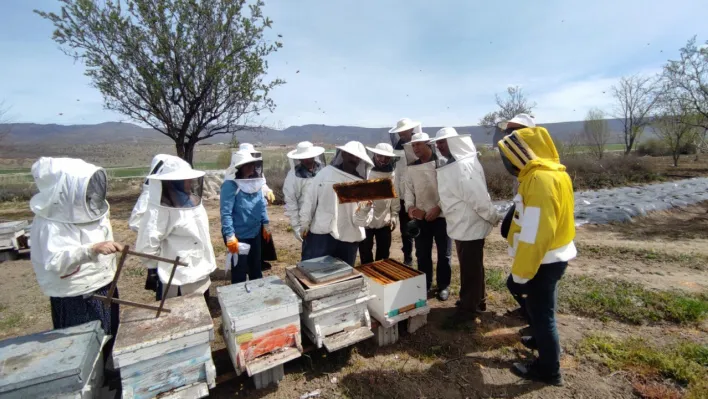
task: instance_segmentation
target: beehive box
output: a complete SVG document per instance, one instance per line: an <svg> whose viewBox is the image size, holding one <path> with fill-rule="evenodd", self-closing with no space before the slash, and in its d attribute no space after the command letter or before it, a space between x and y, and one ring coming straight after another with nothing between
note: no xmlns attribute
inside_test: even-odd
<svg viewBox="0 0 708 399"><path fill-rule="evenodd" d="M95 321L69 328L49 331L0 341L0 398L6 399L45 398L74 398L79 399L97 398L103 382L103 371L104 363L101 351L107 339L99 321Z"/></svg>
<svg viewBox="0 0 708 399"><path fill-rule="evenodd" d="M392 259L386 259L357 267L357 270L363 274L369 283L369 290L375 297L369 304L369 309L374 318L387 327L408 316L422 313L428 310L425 274L419 271L408 267Z"/></svg>
<svg viewBox="0 0 708 399"><path fill-rule="evenodd" d="M297 295L277 276L269 276L264 278L217 288L218 299L221 306L225 340L231 359L238 375L245 372L250 376L263 373L290 360L300 357L302 352L300 320L301 302Z"/></svg>
<svg viewBox="0 0 708 399"><path fill-rule="evenodd" d="M138 399L151 398L168 392L178 397L187 397L194 398L208 396L208 389L215 386L215 369L211 354L210 341L214 340L214 326L203 295L170 298L165 301L165 307L170 309L170 313L162 313L159 318L155 318L155 311L134 307L122 306L121 311L121 319L112 355L114 366L120 370L123 399Z"/></svg>
<svg viewBox="0 0 708 399"><path fill-rule="evenodd" d="M367 304L371 298L367 285L362 275L354 270L342 277L319 284L312 281L297 266L286 269L287 282L303 301L303 311L301 317L304 332L318 348L324 347L330 352L349 346L373 336Z"/></svg>

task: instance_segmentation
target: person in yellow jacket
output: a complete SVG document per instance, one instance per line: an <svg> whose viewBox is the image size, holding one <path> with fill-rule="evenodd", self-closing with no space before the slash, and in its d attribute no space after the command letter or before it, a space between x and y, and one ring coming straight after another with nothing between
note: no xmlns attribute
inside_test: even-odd
<svg viewBox="0 0 708 399"><path fill-rule="evenodd" d="M519 185L518 192L514 199L515 211L507 236L509 251L513 258L511 278L522 295L516 296L529 317L532 336L522 337L522 343L530 348L538 350L539 358L528 364L514 363L513 371L523 378L562 386L563 381L560 371L560 347L555 315L558 283L567 268L568 262L577 255L575 245L574 194L571 180L560 160L554 144L547 130L542 127L518 127L498 142L501 157L507 170L518 178Z"/></svg>

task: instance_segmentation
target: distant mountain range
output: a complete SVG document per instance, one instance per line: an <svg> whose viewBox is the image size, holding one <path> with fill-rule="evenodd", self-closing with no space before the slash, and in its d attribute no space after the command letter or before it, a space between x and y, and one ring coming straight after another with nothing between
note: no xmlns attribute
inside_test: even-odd
<svg viewBox="0 0 708 399"><path fill-rule="evenodd" d="M91 125L69 125L20 123L11 125L11 130L3 145L41 145L108 144L119 143L126 144L169 143L170 139L155 130L141 127L130 123L113 122ZM263 128L258 130L238 132L235 136L242 142L260 143L262 145L291 145L304 140L332 144L340 144L352 140L360 141L367 145L373 145L382 141L388 141L388 128L367 128L351 126L310 125L292 126L282 130ZM583 121L566 122L543 124L549 131L555 140L566 141L583 131ZM492 144L494 138L485 128L478 126L455 127L460 134L470 134L476 144ZM610 143L621 143L622 120L612 119L607 122L612 133ZM210 138L206 143L215 144L231 140L229 134ZM433 136L440 127L424 127L424 131ZM4 125L0 125L0 130Z"/></svg>

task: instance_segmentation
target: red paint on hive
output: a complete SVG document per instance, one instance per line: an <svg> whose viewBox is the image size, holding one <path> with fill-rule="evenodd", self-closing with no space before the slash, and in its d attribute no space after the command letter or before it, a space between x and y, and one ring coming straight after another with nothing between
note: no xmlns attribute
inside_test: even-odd
<svg viewBox="0 0 708 399"><path fill-rule="evenodd" d="M296 336L300 333L298 325L293 324L286 327L273 330L248 342L242 343L239 348L243 352L245 360L251 360L263 355L270 353L282 348L296 347Z"/></svg>

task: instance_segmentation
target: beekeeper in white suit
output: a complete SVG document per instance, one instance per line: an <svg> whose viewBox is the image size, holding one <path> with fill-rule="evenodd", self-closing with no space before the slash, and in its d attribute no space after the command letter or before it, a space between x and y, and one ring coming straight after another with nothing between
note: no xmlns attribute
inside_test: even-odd
<svg viewBox="0 0 708 399"><path fill-rule="evenodd" d="M207 294L210 284L210 273L216 269L215 257L211 241L207 214L202 204L203 177L206 172L194 170L183 159L166 159L159 173L150 176L148 208L142 218L136 244L137 251L170 259L178 257L189 266L177 268L169 291L165 292L172 268L172 264L150 260L145 261L148 268L158 268L159 285L156 296L159 301L163 295L167 298L192 294Z"/></svg>
<svg viewBox="0 0 708 399"><path fill-rule="evenodd" d="M115 336L118 326L118 305L114 303L108 308L101 300L91 298L92 294L106 295L116 270L115 253L123 250L123 245L114 242L109 215L109 206L106 200L107 178L103 169L78 159L43 157L34 163L31 170L39 192L31 198L30 207L35 216L31 227L31 260L40 288L50 299L53 325L55 329L67 328L99 319L106 333ZM117 288L113 297L118 297Z"/></svg>
<svg viewBox="0 0 708 399"><path fill-rule="evenodd" d="M366 239L360 243L359 249L361 264L367 264L377 260L390 258L390 248L392 240L392 231L396 229L401 202L398 198L373 201L373 219L365 229ZM369 179L390 179L395 182L395 166L398 158L390 144L380 143L373 148L367 147L368 154L374 162L374 166L369 175ZM373 251L374 241L376 246L375 256Z"/></svg>
<svg viewBox="0 0 708 399"><path fill-rule="evenodd" d="M484 171L477 157L477 150L469 135L459 135L454 128L446 127L438 131L434 140L438 150L447 160L447 164L437 169L438 189L442 211L445 215L448 235L454 240L460 265L461 285L457 311L450 320L453 324L457 324L474 321L477 312L486 310L485 276L483 258L485 239L500 219L488 193Z"/></svg>
<svg viewBox="0 0 708 399"><path fill-rule="evenodd" d="M130 229L137 233L139 230L141 219L148 206L149 198L149 187L150 179L146 178L143 184L141 193L131 213L128 223ZM163 154L158 154L153 157L148 175L158 174L164 164L165 160L172 158L179 159L179 158L171 155ZM148 270L146 278L145 289L157 292L158 283L157 268L149 269Z"/></svg>
<svg viewBox="0 0 708 399"><path fill-rule="evenodd" d="M339 146L331 163L316 175L311 184L311 188L307 190L300 214L300 222L304 241L302 259L306 260L329 255L340 259L352 266L355 262L359 243L365 239L365 228L370 222L373 216L372 202L340 204L333 188L334 184L366 180L373 163L367 154L364 145L353 140L343 146Z"/></svg>
<svg viewBox="0 0 708 399"><path fill-rule="evenodd" d="M239 151L247 151L251 153L252 157L259 159L262 159L262 154L260 151L256 151L254 146L250 143L243 143L239 145ZM263 174L264 183L262 188L262 192L267 201L271 204L275 201L275 197L272 188L271 190L265 181L265 177ZM235 153L232 156L232 164L233 164Z"/></svg>
<svg viewBox="0 0 708 399"><path fill-rule="evenodd" d="M433 270L432 250L434 242L437 250L437 266L435 273L437 288L437 296L439 300L446 301L449 297L449 287L451 280L451 260L452 242L447 234L445 217L440 204L438 189L436 168L445 165L445 160L437 151L428 134L423 132L414 134L410 143L405 145L413 150L418 159L407 166L405 203L409 217L414 220L420 230L420 235L415 238L416 257L418 269L426 274L427 290L432 290Z"/></svg>
<svg viewBox="0 0 708 399"><path fill-rule="evenodd" d="M291 227L296 238L301 242L303 241L301 235L302 231L299 214L303 204L306 192L310 186L310 184L319 171L325 167L323 155L325 151L324 147L314 146L310 141L304 141L297 144L295 149L287 153L291 169L284 180L283 191L285 202L285 215L289 218Z"/></svg>
<svg viewBox="0 0 708 399"><path fill-rule="evenodd" d="M402 249L404 257L404 264L411 266L413 261L412 255L414 239L408 233L406 227L410 219L406 210L405 197L406 187L405 183L407 166L416 160L411 148L404 145L410 142L413 134L422 132L421 122L413 121L408 118L402 118L389 131L391 143L394 152L398 158L395 169L395 176L394 185L397 193L400 199L399 223L402 242Z"/></svg>

